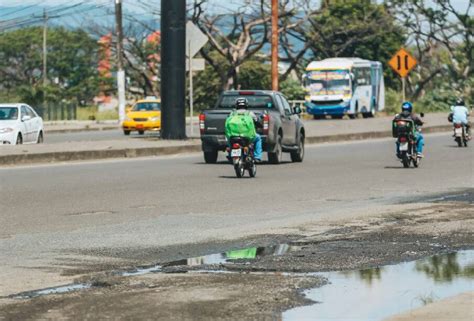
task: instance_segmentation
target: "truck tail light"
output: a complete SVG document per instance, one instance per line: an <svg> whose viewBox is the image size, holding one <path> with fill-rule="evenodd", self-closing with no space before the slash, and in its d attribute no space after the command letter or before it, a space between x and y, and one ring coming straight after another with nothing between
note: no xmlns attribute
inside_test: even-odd
<svg viewBox="0 0 474 321"><path fill-rule="evenodd" d="M200 133L203 134L204 134L205 130L205 121L206 117L205 114L201 113L199 116L199 123Z"/></svg>
<svg viewBox="0 0 474 321"><path fill-rule="evenodd" d="M269 128L270 118L269 114L264 114L263 119L263 133L264 135L268 135L269 132Z"/></svg>

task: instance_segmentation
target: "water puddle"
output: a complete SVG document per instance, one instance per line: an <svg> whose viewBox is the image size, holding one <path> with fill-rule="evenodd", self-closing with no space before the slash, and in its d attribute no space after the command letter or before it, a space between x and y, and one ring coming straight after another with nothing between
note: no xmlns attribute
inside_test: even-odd
<svg viewBox="0 0 474 321"><path fill-rule="evenodd" d="M319 288L309 290L305 292L306 296L318 303L310 306L296 308L283 313L283 320L287 321L298 320L305 320L332 321L336 320L355 321L376 321L423 306L423 305L462 293L474 290L474 251L470 250L442 255L438 255L412 262L358 271L342 272L316 273L330 280L330 284Z"/></svg>
<svg viewBox="0 0 474 321"><path fill-rule="evenodd" d="M20 293L13 296L12 297L12 298L19 299L26 299L33 298L46 295L55 294L63 294L81 290L87 289L91 287L91 285L87 284L69 284L67 285L66 285L55 287L26 292Z"/></svg>
<svg viewBox="0 0 474 321"><path fill-rule="evenodd" d="M121 272L117 274L126 277L143 275L150 273L156 273L161 271L162 267L161 265L153 265L155 266L148 267L138 268L132 271Z"/></svg>

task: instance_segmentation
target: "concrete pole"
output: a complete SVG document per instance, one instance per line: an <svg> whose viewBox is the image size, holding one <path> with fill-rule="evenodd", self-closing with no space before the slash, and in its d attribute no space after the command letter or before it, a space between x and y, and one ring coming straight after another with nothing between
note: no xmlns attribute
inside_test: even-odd
<svg viewBox="0 0 474 321"><path fill-rule="evenodd" d="M43 16L43 85L47 85L48 80L47 75L47 38L48 18L46 10L47 9L44 9Z"/></svg>
<svg viewBox="0 0 474 321"><path fill-rule="evenodd" d="M186 80L186 11L186 0L161 0L161 25L162 37L161 60L161 76L162 124L161 139L186 139L186 112L185 108Z"/></svg>
<svg viewBox="0 0 474 321"><path fill-rule="evenodd" d="M117 49L117 86L118 90L119 112L119 120L121 124L124 121L125 117L125 74L123 65L123 40L122 17L122 0L115 0L115 9L116 27Z"/></svg>
<svg viewBox="0 0 474 321"><path fill-rule="evenodd" d="M189 71L189 79L190 93L189 91L190 98L189 96L190 102L190 134L192 138L194 134L193 115L193 73L192 66L191 47L191 42L190 40L188 45L189 51L188 51Z"/></svg>
<svg viewBox="0 0 474 321"><path fill-rule="evenodd" d="M272 64L272 90L278 91L279 87L279 81L278 76L279 78L278 67L278 42L279 38L278 29L278 0L272 0L272 35L271 42L272 46L271 50Z"/></svg>

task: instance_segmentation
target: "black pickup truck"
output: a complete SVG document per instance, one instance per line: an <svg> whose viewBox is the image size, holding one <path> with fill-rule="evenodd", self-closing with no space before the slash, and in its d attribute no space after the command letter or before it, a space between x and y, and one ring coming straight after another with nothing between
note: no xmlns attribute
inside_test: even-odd
<svg viewBox="0 0 474 321"><path fill-rule="evenodd" d="M235 103L237 99L243 97L247 99L249 103L249 110L254 112L261 119L262 125L257 127L257 132L262 136L263 148L268 154L268 159L270 163L277 164L281 162L283 152L290 152L292 162L303 162L304 150L305 131L304 126L298 115L301 111L298 106L292 109L286 98L281 93L273 91L251 90L240 90L238 91L226 91L222 93L213 109L204 110L199 117L199 124L204 158L206 163L216 163L219 151L225 151L227 146L225 135L225 122L230 113L235 109Z"/></svg>

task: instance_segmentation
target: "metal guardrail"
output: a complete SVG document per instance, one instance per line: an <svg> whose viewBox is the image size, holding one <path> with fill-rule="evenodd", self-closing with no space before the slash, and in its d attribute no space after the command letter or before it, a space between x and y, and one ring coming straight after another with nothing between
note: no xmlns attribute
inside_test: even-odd
<svg viewBox="0 0 474 321"><path fill-rule="evenodd" d="M34 108L39 115L46 121L70 120L77 120L77 104L71 103L66 103L62 102L60 103L46 103L42 105L37 106Z"/></svg>

